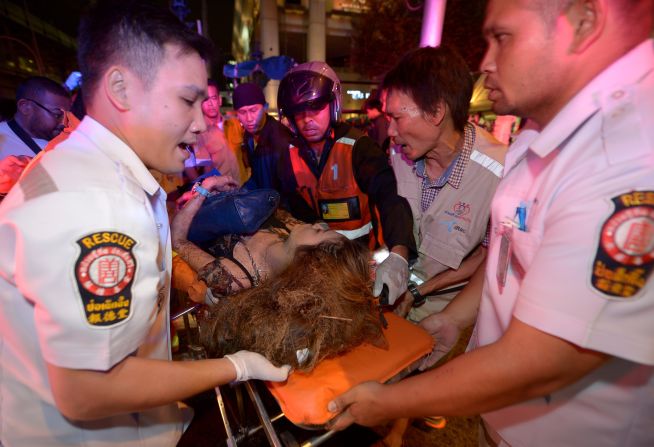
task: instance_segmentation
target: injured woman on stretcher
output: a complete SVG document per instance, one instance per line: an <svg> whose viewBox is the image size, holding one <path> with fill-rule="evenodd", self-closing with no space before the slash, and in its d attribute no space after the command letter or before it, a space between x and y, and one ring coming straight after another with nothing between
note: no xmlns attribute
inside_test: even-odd
<svg viewBox="0 0 654 447"><path fill-rule="evenodd" d="M172 248L176 253L173 263L173 287L185 291L196 301L204 301L204 292L209 289L208 309L200 313L199 321L201 341L210 357L219 357L243 349L260 353L277 365L290 364L296 370L307 372L323 359L339 355L365 342L384 348L386 343L382 330L379 307L371 291L371 255L366 247L320 225L302 223L281 210L274 211L258 230L250 234L224 234L209 242L202 242L202 249L188 238L189 230L207 198L197 194L173 218L171 225ZM214 213L211 218L218 220L221 216Z"/></svg>

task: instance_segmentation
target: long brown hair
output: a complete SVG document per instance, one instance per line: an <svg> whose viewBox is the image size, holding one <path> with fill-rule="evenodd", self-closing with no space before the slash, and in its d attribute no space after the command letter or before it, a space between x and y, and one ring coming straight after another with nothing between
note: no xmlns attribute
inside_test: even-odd
<svg viewBox="0 0 654 447"><path fill-rule="evenodd" d="M379 346L387 346L382 333L378 309L371 293L369 251L358 243L344 239L299 248L290 266L276 278L272 278L254 288L243 291L213 306L205 317L200 320L202 341L210 357L218 357L243 349L259 352L277 365L288 364L301 371L310 371L320 360L340 354L364 342L369 342ZM296 352L305 348L309 350L308 357L302 362L298 361Z"/></svg>

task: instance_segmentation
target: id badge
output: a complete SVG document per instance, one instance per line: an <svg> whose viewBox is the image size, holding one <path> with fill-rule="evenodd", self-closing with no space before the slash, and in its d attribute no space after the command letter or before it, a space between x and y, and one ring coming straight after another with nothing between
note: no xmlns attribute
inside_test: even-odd
<svg viewBox="0 0 654 447"><path fill-rule="evenodd" d="M499 291L502 295L506 282L506 281L511 253L511 243L513 228L512 226L504 226L501 236L500 245L496 275Z"/></svg>
<svg viewBox="0 0 654 447"><path fill-rule="evenodd" d="M322 199L318 201L318 204L322 220L329 222L343 222L351 220L361 219L361 212L358 197L354 196L352 197L333 199Z"/></svg>

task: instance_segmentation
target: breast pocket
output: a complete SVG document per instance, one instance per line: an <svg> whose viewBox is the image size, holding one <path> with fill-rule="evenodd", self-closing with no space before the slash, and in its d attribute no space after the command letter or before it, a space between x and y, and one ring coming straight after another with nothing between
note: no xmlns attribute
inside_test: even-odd
<svg viewBox="0 0 654 447"><path fill-rule="evenodd" d="M419 247L419 252L423 254L429 259L444 265L452 269L458 269L464 257L467 253L466 237L455 231L448 232L447 225L442 225L431 226L431 231L422 235L422 240Z"/></svg>
<svg viewBox="0 0 654 447"><path fill-rule="evenodd" d="M511 261L511 268L518 278L522 279L530 266L540 246L543 237L539 233L521 231L515 228L512 233L511 252L512 252Z"/></svg>

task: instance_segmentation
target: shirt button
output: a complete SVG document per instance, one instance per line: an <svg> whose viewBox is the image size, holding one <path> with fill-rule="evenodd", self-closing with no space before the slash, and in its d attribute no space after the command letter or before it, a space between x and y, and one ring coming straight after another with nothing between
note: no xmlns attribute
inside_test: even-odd
<svg viewBox="0 0 654 447"><path fill-rule="evenodd" d="M157 223L156 225L158 229L161 229L163 225L161 223Z"/></svg>
<svg viewBox="0 0 654 447"><path fill-rule="evenodd" d="M611 113L611 117L613 118L617 118L625 112L625 108L624 107L620 107Z"/></svg>
<svg viewBox="0 0 654 447"><path fill-rule="evenodd" d="M617 100L623 97L624 95L624 91L622 90L617 90L611 94L611 97L616 100Z"/></svg>

